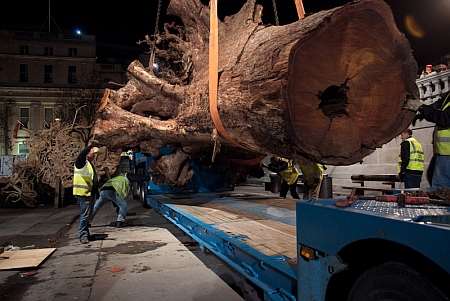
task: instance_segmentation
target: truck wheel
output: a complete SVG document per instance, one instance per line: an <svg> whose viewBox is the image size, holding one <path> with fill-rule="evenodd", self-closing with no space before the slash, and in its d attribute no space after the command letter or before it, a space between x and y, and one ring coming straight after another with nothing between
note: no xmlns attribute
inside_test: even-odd
<svg viewBox="0 0 450 301"><path fill-rule="evenodd" d="M133 198L139 198L140 192L140 184L137 182L133 182L132 185Z"/></svg>
<svg viewBox="0 0 450 301"><path fill-rule="evenodd" d="M423 276L406 265L398 262L388 262L370 269L363 273L356 281L350 291L348 301L386 301L384 300L401 301L405 300L412 301L443 301L448 300L441 291Z"/></svg>
<svg viewBox="0 0 450 301"><path fill-rule="evenodd" d="M145 187L144 185L146 184L143 184L138 187L140 187L139 192L138 200L139 200L144 208L150 208L150 206L146 203L145 196Z"/></svg>

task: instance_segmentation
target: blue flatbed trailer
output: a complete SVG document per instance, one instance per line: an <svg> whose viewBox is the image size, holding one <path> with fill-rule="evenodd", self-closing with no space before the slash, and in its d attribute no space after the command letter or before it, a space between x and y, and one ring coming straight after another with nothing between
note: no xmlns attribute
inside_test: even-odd
<svg viewBox="0 0 450 301"><path fill-rule="evenodd" d="M189 235L201 245L226 262L263 291L265 300L359 300L361 295L368 297L364 300L383 300L383 293L392 294L390 290L405 290L405 285L411 287L410 291L420 294L421 288L426 292L428 300L448 300L450 288L450 211L448 207L429 205L399 207L394 203L385 203L366 200L358 201L348 208L337 208L334 200L322 200L315 202L297 201L277 198L263 194L225 192L216 193L146 195L146 200L148 204ZM383 288L383 281L388 281L388 288Z"/></svg>
<svg viewBox="0 0 450 301"><path fill-rule="evenodd" d="M315 202L298 201L276 198L262 194L224 193L146 195L148 204L206 248L223 260L263 290L265 300L358 300L357 296L370 293L363 290L383 294L383 288L368 286L363 282L377 283L378 278L390 279L397 274L409 274L397 285L418 285L410 282L418 281L430 285L443 297L435 300L447 300L450 288L450 211L448 207L431 205L400 208L394 203L384 203L367 200L358 201L350 207L344 209L335 207L335 200L322 200ZM427 292L433 299L435 295Z"/></svg>

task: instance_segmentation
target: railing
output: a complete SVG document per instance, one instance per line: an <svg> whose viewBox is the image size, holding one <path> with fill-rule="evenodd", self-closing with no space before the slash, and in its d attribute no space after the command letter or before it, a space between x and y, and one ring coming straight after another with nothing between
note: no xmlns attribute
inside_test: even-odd
<svg viewBox="0 0 450 301"><path fill-rule="evenodd" d="M446 70L438 73L428 75L423 77L416 80L416 83L418 87L420 95L420 99L426 104L430 104L440 99L440 95L441 95L450 91L449 83L450 79L450 70Z"/></svg>

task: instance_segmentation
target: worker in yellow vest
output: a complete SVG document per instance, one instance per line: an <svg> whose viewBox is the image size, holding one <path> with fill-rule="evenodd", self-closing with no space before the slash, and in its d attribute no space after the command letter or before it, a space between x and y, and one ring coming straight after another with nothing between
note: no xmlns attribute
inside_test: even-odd
<svg viewBox="0 0 450 301"><path fill-rule="evenodd" d="M104 204L108 202L112 202L118 209L118 213L116 221L111 225L117 227L121 227L125 226L125 221L127 214L128 207L126 200L130 190L130 183L126 175L119 174L119 175L113 177L106 181L106 183L101 187L100 192L100 196L95 203L91 219L92 220L98 211Z"/></svg>
<svg viewBox="0 0 450 301"><path fill-rule="evenodd" d="M301 171L303 175L304 189L303 199L308 200L315 200L319 198L321 185L323 179L323 175L325 168L323 165L315 162L304 160L299 160L299 166Z"/></svg>
<svg viewBox="0 0 450 301"><path fill-rule="evenodd" d="M80 213L79 236L80 242L84 244L89 242L89 238L90 236L88 222L93 201L98 191L98 182L95 169L92 163L95 154L99 149L90 145L81 151L75 162L73 182L73 194L80 206Z"/></svg>
<svg viewBox="0 0 450 301"><path fill-rule="evenodd" d="M291 195L295 200L300 198L297 192L297 184L299 173L292 160L287 159L279 157L274 157L274 156L270 158L270 162L267 167L270 171L278 173L281 178L280 197L286 198L288 190L291 194Z"/></svg>
<svg viewBox="0 0 450 301"><path fill-rule="evenodd" d="M421 179L424 169L424 153L421 145L418 140L412 137L412 129L406 129L400 135L402 140L401 147L399 163L399 176L401 181L404 182L405 188L420 188Z"/></svg>
<svg viewBox="0 0 450 301"><path fill-rule="evenodd" d="M423 105L418 109L419 113L416 119L423 119L436 124L433 141L434 145L435 164L432 179L432 189L437 189L445 187L450 187L450 92L449 92L441 98L441 100L431 105Z"/></svg>

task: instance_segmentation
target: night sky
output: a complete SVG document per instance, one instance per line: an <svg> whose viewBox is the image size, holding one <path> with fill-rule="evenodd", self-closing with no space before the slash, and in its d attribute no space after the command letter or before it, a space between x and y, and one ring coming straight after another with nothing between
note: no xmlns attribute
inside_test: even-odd
<svg viewBox="0 0 450 301"><path fill-rule="evenodd" d="M128 62L144 50L135 45L137 41L153 31L158 0L132 1L111 1L97 0L59 1L53 0L51 4L53 17L61 30L68 32L80 28L83 33L96 35L99 48L98 56L121 56ZM443 55L450 53L450 0L386 0L392 8L400 30L406 34L411 43L416 58L420 66L430 63L435 64L440 63ZM0 29L47 30L48 0L12 1L4 0L1 5L0 18ZM294 21L296 16L293 0L277 0L280 22L284 24ZM346 0L304 0L305 11L311 13L324 9L330 8L350 1ZM245 0L221 0L219 4L219 13L223 15L235 12ZM423 38L414 37L405 27L404 20L406 15L412 16L423 31ZM273 22L271 0L261 0L265 8L266 22ZM163 0L166 6L169 0Z"/></svg>

